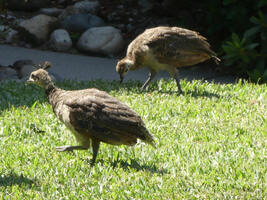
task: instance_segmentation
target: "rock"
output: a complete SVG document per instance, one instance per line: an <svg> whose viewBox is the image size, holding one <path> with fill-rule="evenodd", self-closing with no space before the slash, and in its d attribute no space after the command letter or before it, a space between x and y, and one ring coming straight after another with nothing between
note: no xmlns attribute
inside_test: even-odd
<svg viewBox="0 0 267 200"><path fill-rule="evenodd" d="M80 1L82 2L78 2L74 4L74 7L78 9L79 11L79 13L86 13L97 14L97 12L99 8L99 6L100 6L98 1Z"/></svg>
<svg viewBox="0 0 267 200"><path fill-rule="evenodd" d="M9 67L1 66L0 67L0 81L7 80L17 80L18 78L16 70L13 69Z"/></svg>
<svg viewBox="0 0 267 200"><path fill-rule="evenodd" d="M50 33L55 25L57 21L57 18L41 14L39 15L33 17L33 18L22 21L19 25L18 28L20 36L26 41L32 43L36 44L40 44L48 39Z"/></svg>
<svg viewBox="0 0 267 200"><path fill-rule="evenodd" d="M11 15L7 13L9 12L4 13L6 14L0 14L0 19L4 20L2 19L10 20L14 20L17 18Z"/></svg>
<svg viewBox="0 0 267 200"><path fill-rule="evenodd" d="M39 67L39 65L36 65L33 61L29 59L24 59L26 60L18 60L13 63L13 65L10 65L9 68L15 71L17 75L18 78L24 80L24 81L28 80L29 76L33 70L34 71L37 70ZM60 76L56 74L51 72L51 77L53 81L56 80L63 80ZM1 66L0 65L0 70L1 70ZM0 77L1 75L1 71L0 72Z"/></svg>
<svg viewBox="0 0 267 200"><path fill-rule="evenodd" d="M77 32L81 33L88 29L89 28L103 26L105 25L105 22L100 18L94 15L88 14L75 14L65 18L61 23L60 26L61 28L71 32Z"/></svg>
<svg viewBox="0 0 267 200"><path fill-rule="evenodd" d="M48 7L50 3L50 0L9 0L7 1L6 2L7 8L11 10L28 11L35 11L39 9L44 7Z"/></svg>
<svg viewBox="0 0 267 200"><path fill-rule="evenodd" d="M50 16L52 16L56 17L60 15L63 11L63 9L55 8L43 8L39 10L39 13L42 14Z"/></svg>
<svg viewBox="0 0 267 200"><path fill-rule="evenodd" d="M67 17L75 14L79 14L80 13L79 9L73 6L68 6L67 8L63 10L63 11L58 17L59 21L61 21L65 19Z"/></svg>
<svg viewBox="0 0 267 200"><path fill-rule="evenodd" d="M11 26L16 27L26 19L21 18L17 18L15 19L11 22Z"/></svg>
<svg viewBox="0 0 267 200"><path fill-rule="evenodd" d="M73 5L69 6L65 9L63 11L58 17L59 20L61 21L65 19L67 17L76 14L96 14L99 9L99 5L98 1L81 1L83 2L78 2Z"/></svg>
<svg viewBox="0 0 267 200"><path fill-rule="evenodd" d="M65 51L71 48L72 44L72 41L70 37L68 32L66 30L62 29L58 29L54 31L53 32L50 37L50 44L51 48L57 51Z"/></svg>
<svg viewBox="0 0 267 200"><path fill-rule="evenodd" d="M80 50L89 52L105 54L106 55L115 54L119 52L124 46L124 41L121 35L120 30L115 28L111 26L104 26L106 27L101 27L91 28L86 31L82 35L79 39L77 46Z"/></svg>
<svg viewBox="0 0 267 200"><path fill-rule="evenodd" d="M26 59L28 60L18 60L13 63L13 65L9 66L17 72L19 78L21 79L29 76L31 72L37 69L36 65L34 64L32 60Z"/></svg>
<svg viewBox="0 0 267 200"><path fill-rule="evenodd" d="M37 68L35 65L23 65L21 68L19 75L19 78L24 80L28 80L31 73L32 72L38 69Z"/></svg>
<svg viewBox="0 0 267 200"><path fill-rule="evenodd" d="M9 66L18 71L22 69L20 68L24 65L35 65L32 60L28 59L24 59L26 60L18 60L13 63L13 65Z"/></svg>
<svg viewBox="0 0 267 200"><path fill-rule="evenodd" d="M12 43L19 39L19 36L18 31L14 30L15 29L10 29L10 30L7 34L5 39L7 43Z"/></svg>

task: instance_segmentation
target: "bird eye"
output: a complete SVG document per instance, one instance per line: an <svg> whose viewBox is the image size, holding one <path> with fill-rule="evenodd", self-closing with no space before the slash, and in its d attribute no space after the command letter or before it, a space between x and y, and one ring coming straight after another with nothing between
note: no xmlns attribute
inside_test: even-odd
<svg viewBox="0 0 267 200"><path fill-rule="evenodd" d="M31 77L32 79L37 80L38 80L38 77L36 75L32 74Z"/></svg>

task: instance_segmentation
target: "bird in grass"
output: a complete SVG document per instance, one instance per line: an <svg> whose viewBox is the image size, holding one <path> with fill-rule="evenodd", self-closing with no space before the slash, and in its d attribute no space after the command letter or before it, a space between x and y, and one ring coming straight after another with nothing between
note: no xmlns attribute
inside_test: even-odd
<svg viewBox="0 0 267 200"><path fill-rule="evenodd" d="M146 128L143 121L139 115L129 107L107 93L94 88L88 89L68 91L58 88L54 85L51 78L46 70L51 64L47 62L39 69L32 72L28 81L29 83L33 83L38 85L45 89L46 94L55 114L66 126L74 135L80 145L76 146L64 146L56 147L57 151L85 150L89 148L91 142L93 153L92 163L95 163L100 143L101 142L107 143L113 145L127 145L131 146L137 144L137 138L155 147L153 137Z"/></svg>
<svg viewBox="0 0 267 200"><path fill-rule="evenodd" d="M141 88L142 90L146 88L159 70L167 70L171 76L176 80L178 89L182 94L179 78L178 68L197 64L211 58L217 63L221 60L216 55L216 53L210 49L210 45L205 37L201 36L197 32L182 28L176 27L169 27L159 26L161 27L151 28L146 30L130 43L128 47L126 56L117 63L116 70L119 74L121 83L129 70L136 70L146 66L149 70L149 76Z"/></svg>

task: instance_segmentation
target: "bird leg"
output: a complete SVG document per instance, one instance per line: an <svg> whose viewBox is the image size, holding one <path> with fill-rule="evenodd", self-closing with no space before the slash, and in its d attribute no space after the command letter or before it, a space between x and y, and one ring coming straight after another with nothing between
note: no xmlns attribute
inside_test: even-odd
<svg viewBox="0 0 267 200"><path fill-rule="evenodd" d="M182 93L183 93L183 92L180 85L180 79L178 70L176 70L175 74L174 72L174 77L176 81L178 89L179 92Z"/></svg>
<svg viewBox="0 0 267 200"><path fill-rule="evenodd" d="M95 163L95 162L99 148L100 142L97 140L92 140L93 155L92 162L91 161L92 165Z"/></svg>
<svg viewBox="0 0 267 200"><path fill-rule="evenodd" d="M60 147L56 147L55 149L60 152L66 151L81 150L87 150L88 148L89 147L81 146L58 146Z"/></svg>
<svg viewBox="0 0 267 200"><path fill-rule="evenodd" d="M154 78L157 73L154 71L150 71L149 73L149 77L148 78L145 82L141 88L141 90L142 90L146 89L149 84L153 78Z"/></svg>

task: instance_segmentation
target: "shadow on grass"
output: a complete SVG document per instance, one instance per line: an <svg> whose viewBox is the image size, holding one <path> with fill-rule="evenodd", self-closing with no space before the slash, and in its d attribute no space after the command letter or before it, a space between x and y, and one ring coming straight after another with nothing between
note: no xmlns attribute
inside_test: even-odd
<svg viewBox="0 0 267 200"><path fill-rule="evenodd" d="M213 93L205 91L199 91L195 90L193 91L189 90L188 92L188 89L185 93L183 90L183 93L179 93L178 91L163 91L155 89L152 89L147 91L141 92L139 93L148 93L153 91L157 91L158 93L172 95L176 95L178 96L183 95L187 95L195 98L202 97L206 97L210 98L214 97L216 98L220 98L220 95Z"/></svg>
<svg viewBox="0 0 267 200"><path fill-rule="evenodd" d="M197 91L196 89L193 91L187 91L187 94L191 96L192 97L196 98L200 97L215 98L213 97L217 98L220 98L221 96L215 93L213 93L205 91Z"/></svg>
<svg viewBox="0 0 267 200"><path fill-rule="evenodd" d="M132 82L126 83L121 84L120 89L125 89L123 90L131 91L138 94L146 93L148 94L154 92L167 95L174 95L181 96L185 95L196 98L201 97L214 98L220 98L220 95L203 90L205 91L202 91L198 90L198 88L194 88L194 90L185 90L183 87L183 93L181 93L176 90L170 90L164 89L166 90L160 90L158 87L157 82L153 83L145 90L141 90L141 86L142 86L141 82L137 81L133 83ZM108 93L110 90L109 91L106 90Z"/></svg>
<svg viewBox="0 0 267 200"><path fill-rule="evenodd" d="M70 90L76 90L88 88L96 88L105 91L109 93L112 91L126 91L135 93L139 94L146 93L158 93L168 95L187 95L195 98L202 97L206 97L210 98L214 97L218 98L221 97L217 94L208 92L204 89L193 88L195 89L191 90L188 88L182 88L184 92L183 94L178 93L176 87L171 89L165 88L162 90L159 89L158 81L150 84L148 90L143 91L140 89L143 83L139 81L128 81L120 85L118 81L92 80L94 81L83 81L79 82L71 81L63 81L56 83L56 86L63 89ZM0 101L0 111L7 109L13 106L16 107L21 107L25 106L28 107L32 107L37 101L40 103L47 102L47 100L44 89L37 86L31 85L26 85L23 83L17 83L13 81L13 82L1 84L0 87L0 92L1 96Z"/></svg>
<svg viewBox="0 0 267 200"><path fill-rule="evenodd" d="M47 101L46 99L44 90L43 90L37 86L31 85L27 85L23 83L19 83L14 81L10 81L10 82L2 84L0 84L0 112L6 109L8 109L14 106L15 108L18 107L32 107L37 101L40 103Z"/></svg>
<svg viewBox="0 0 267 200"><path fill-rule="evenodd" d="M151 173L160 174L162 175L167 173L169 172L165 169L160 169L156 166L153 164L154 165L139 164L136 160L132 159L126 161L117 159L117 160L109 162L111 167L115 168L120 167L124 169L125 170L133 169L137 171L146 171ZM97 159L96 163L93 165L97 165L99 163L102 165L106 165L104 160L102 159ZM88 161L89 163L91 162L89 161Z"/></svg>
<svg viewBox="0 0 267 200"><path fill-rule="evenodd" d="M132 159L131 158L130 162L121 160L118 160L111 162L112 167L115 168L118 166L119 166L126 170L129 170L129 168L135 169L137 171L147 171L151 173L162 174L168 173L169 172L165 169L158 169L153 163L152 167L151 165L145 165L147 164L140 165L136 160Z"/></svg>
<svg viewBox="0 0 267 200"><path fill-rule="evenodd" d="M11 173L7 175L1 175L0 173L0 187L2 186L4 187L16 185L21 186L21 185L25 185L30 188L32 187L32 185L35 181L32 180L27 178L22 175L18 175L13 173Z"/></svg>

